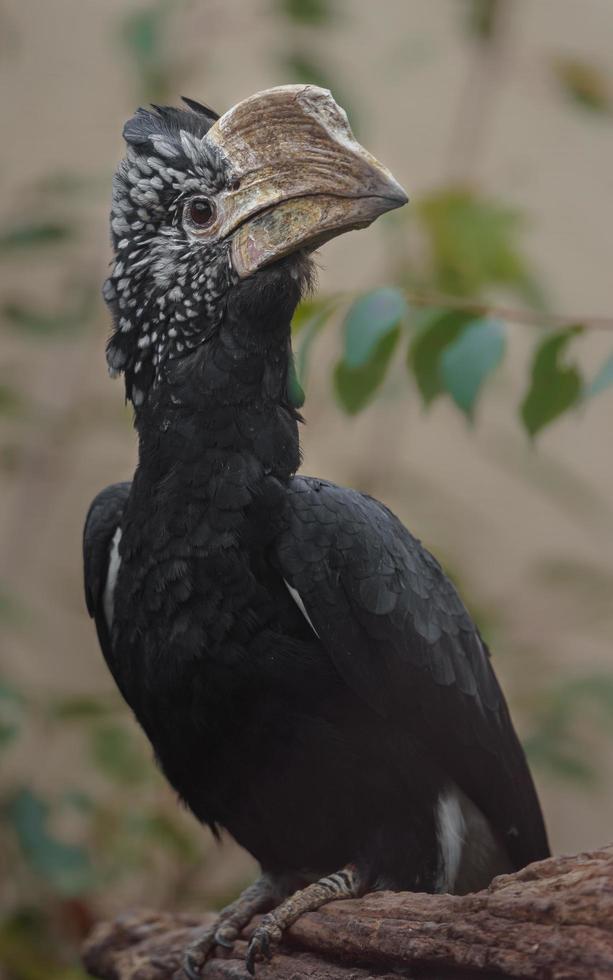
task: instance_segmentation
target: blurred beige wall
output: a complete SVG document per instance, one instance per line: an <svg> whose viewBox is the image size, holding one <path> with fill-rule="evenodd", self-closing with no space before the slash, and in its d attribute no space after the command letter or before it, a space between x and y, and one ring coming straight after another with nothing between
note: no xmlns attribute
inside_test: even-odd
<svg viewBox="0 0 613 980"><path fill-rule="evenodd" d="M444 402L424 414L415 393L397 382L377 406L351 421L333 403L329 375L337 339L333 332L316 347L305 409L305 471L366 489L384 499L455 573L479 609L493 610L503 642L495 660L510 692L521 724L533 677L541 684L573 672L611 669L611 595L595 601L589 584L555 577L556 567L595 568L613 583L613 458L610 445L611 392L552 427L532 450L513 413L522 395L536 328L516 326L505 368L484 394L474 431ZM562 100L549 71L554 55L575 55L611 68L613 9L609 0L507 0L508 30L484 124L474 120L478 153L463 143L461 126L472 68L471 50L459 27L461 0L354 0L338 4L340 15L323 38L313 32L317 50L360 112L360 137L415 197L451 179L469 176L480 188L528 213L525 243L546 284L552 308L577 315L611 314L611 229L613 225L613 124L575 111ZM2 439L13 447L13 465L2 474L1 547L6 587L28 606L27 621L7 629L1 659L24 686L44 690L101 691L112 687L82 604L80 532L89 501L102 486L132 475L136 444L120 383L108 380L103 356L108 323L101 301L93 328L51 341L33 341L7 328L2 335L2 375L28 397L25 417L1 422ZM81 191L51 206L69 211L80 229L77 243L2 262L2 296L27 295L29 302L56 309L76 276L102 281L109 258L107 225L109 177L122 151L121 125L139 102L138 79L116 40L121 19L141 5L125 0L5 0L0 7L0 98L2 103L1 212L5 222L37 211L37 184L51 174L68 173L93 178ZM168 52L183 74L173 98L185 93L223 110L255 90L292 79L279 67L288 35L268 0L192 0L169 16ZM610 840L613 823L613 767L607 742L595 735L594 752L602 752L603 787L591 793L537 772L555 850L582 849ZM376 226L327 245L320 258L320 289L356 291L386 280L386 237ZM613 348L613 335L602 330L577 344L585 367L593 370ZM65 766L68 749L48 744L28 762L37 779L53 779L53 765Z"/></svg>

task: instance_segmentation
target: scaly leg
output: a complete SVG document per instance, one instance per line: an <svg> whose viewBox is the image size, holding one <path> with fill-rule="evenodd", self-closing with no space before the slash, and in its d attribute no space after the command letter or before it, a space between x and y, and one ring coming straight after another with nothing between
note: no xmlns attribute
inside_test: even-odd
<svg viewBox="0 0 613 980"><path fill-rule="evenodd" d="M270 909L278 898L277 892L273 883L267 875L263 875L242 892L238 899L223 909L214 923L201 931L193 942L186 948L183 959L183 971L190 980L200 980L200 972L208 956L216 944L230 949L242 930L255 914Z"/></svg>
<svg viewBox="0 0 613 980"><path fill-rule="evenodd" d="M246 962L247 969L253 976L257 959L265 958L269 960L282 937L284 930L293 924L303 913L316 910L330 901L358 897L363 891L357 869L349 864L346 868L322 879L296 892L263 917L261 924L257 927L249 943Z"/></svg>

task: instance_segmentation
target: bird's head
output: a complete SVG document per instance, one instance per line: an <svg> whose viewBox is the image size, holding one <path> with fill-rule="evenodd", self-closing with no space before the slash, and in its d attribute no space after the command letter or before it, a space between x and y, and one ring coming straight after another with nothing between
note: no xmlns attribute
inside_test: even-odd
<svg viewBox="0 0 613 980"><path fill-rule="evenodd" d="M269 89L240 102L220 117L207 107L186 99L187 109L165 108L140 109L124 128L127 151L114 177L111 224L115 263L103 292L114 318L114 331L108 345L107 359L112 373L125 372L127 394L137 408L175 359L187 356L213 336L222 323L235 289L261 303L268 281L285 282L295 306L310 265L306 257L323 243L344 232L366 226L383 213L406 203L406 195L391 174L354 139L345 113L326 90L314 86L294 85Z"/></svg>

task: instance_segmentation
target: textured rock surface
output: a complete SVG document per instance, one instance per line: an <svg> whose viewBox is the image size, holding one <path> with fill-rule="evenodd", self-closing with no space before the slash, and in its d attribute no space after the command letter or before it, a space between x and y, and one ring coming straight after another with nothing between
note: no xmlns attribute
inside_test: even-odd
<svg viewBox="0 0 613 980"><path fill-rule="evenodd" d="M487 890L468 896L431 895L404 893L374 893L360 900L335 903L302 917L292 928L280 953L268 964L260 964L256 973L261 980L309 977L318 980L365 980L369 977L390 978L399 972L426 978L529 978L553 980L599 980L613 977L613 845L593 852L541 861L513 875L498 877ZM86 969L99 980L169 980L180 969L181 953L195 928L211 917L136 911L97 926L83 950ZM245 943L239 942L234 950L208 962L202 980L245 980L248 976L244 968Z"/></svg>

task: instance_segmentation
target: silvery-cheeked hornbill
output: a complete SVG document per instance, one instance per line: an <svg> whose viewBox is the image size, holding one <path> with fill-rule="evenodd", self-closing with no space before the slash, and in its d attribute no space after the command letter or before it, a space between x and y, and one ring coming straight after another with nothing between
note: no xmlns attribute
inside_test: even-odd
<svg viewBox="0 0 613 980"><path fill-rule="evenodd" d="M103 289L115 323L107 351L111 373L123 372L139 438L139 462L132 482L109 486L96 497L87 516L84 539L86 596L102 649L118 687L150 740L165 776L198 819L216 831L223 827L261 863L262 877L186 950L185 969L194 978L214 944L230 945L255 912L269 910L249 945L248 966L271 953L283 930L304 911L375 888L467 892L549 853L536 792L485 645L451 583L434 559L383 504L359 492L296 474L299 466L298 412L290 396L290 320L312 277L311 252L330 238L367 224L408 199L391 174L355 141L343 111L326 91L313 86L285 86L253 95L221 116L189 99L186 108L140 109L124 128L127 152L114 177L112 211L113 270Z"/></svg>

